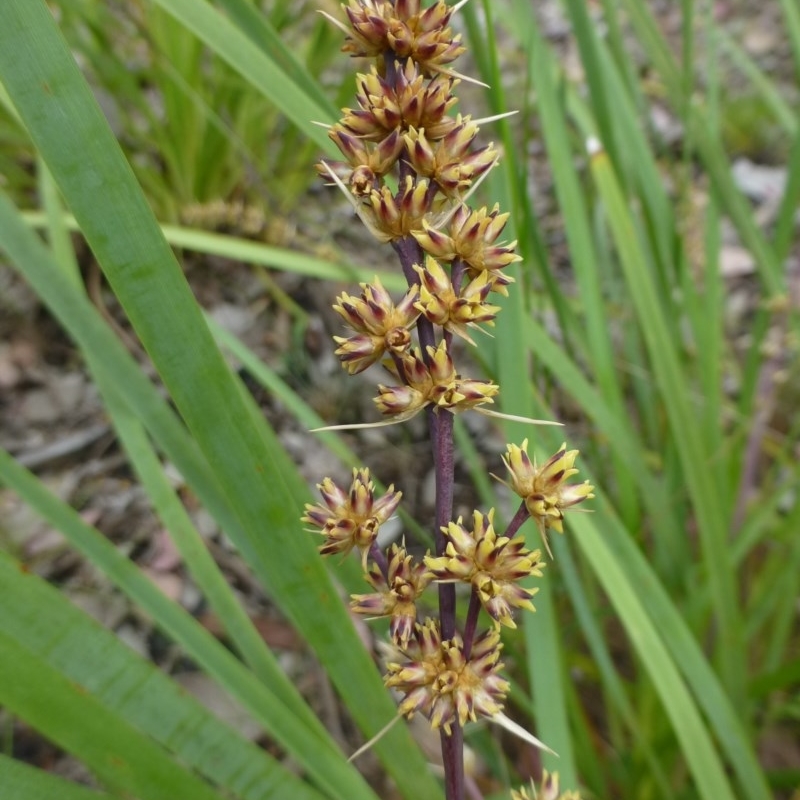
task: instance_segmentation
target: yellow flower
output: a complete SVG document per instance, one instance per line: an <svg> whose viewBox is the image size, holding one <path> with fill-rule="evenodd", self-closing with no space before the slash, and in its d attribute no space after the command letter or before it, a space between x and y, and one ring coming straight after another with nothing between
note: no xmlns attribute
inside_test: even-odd
<svg viewBox="0 0 800 800"><path fill-rule="evenodd" d="M325 478L318 486L325 504L306 504L302 521L321 529L320 533L326 538L320 549L321 555L346 554L356 547L362 551L362 563L365 570L369 550L377 535L379 528L393 514L403 494L395 491L393 485L388 487L386 494L376 500L374 496L374 485L371 480L368 469L354 469L352 482L349 491L344 491L329 478Z"/></svg>
<svg viewBox="0 0 800 800"><path fill-rule="evenodd" d="M427 620L424 625L417 624L408 647L401 651L404 660L389 664L385 682L388 687L396 688L405 695L398 708L402 715L409 717L418 712L428 718L433 728L442 728L449 733L456 719L463 726L467 720L477 720L478 716L493 716L499 713L510 684L498 674L504 665L498 660L502 647L497 630L489 630L475 640L469 658L465 658L462 639L457 635L452 639L442 641L437 621Z"/></svg>
<svg viewBox="0 0 800 800"><path fill-rule="evenodd" d="M414 305L431 323L460 336L470 343L474 344L467 331L468 326L475 326L481 323L494 324L493 320L500 308L485 302L492 286L487 273L482 273L457 292L448 275L436 260L428 255L424 268L414 264L414 268L420 278L419 299Z"/></svg>
<svg viewBox="0 0 800 800"><path fill-rule="evenodd" d="M426 352L428 357L426 362L419 350L415 349L405 354L400 363L404 384L399 386L378 385L379 395L373 399L382 414L401 420L410 419L427 405L457 413L492 402L499 389L496 385L488 381L461 378L457 373L444 340L435 348L428 346Z"/></svg>
<svg viewBox="0 0 800 800"><path fill-rule="evenodd" d="M333 308L355 332L355 337L333 337L338 346L336 354L350 374L359 373L378 361L387 350L399 356L409 348L411 340L409 332L420 313L414 306L419 291L416 286L411 287L396 306L377 278L373 284L361 284L362 294L358 298L342 292Z"/></svg>
<svg viewBox="0 0 800 800"><path fill-rule="evenodd" d="M516 241L505 244L495 244L510 217L508 213L500 214L498 204L490 212L486 207L474 211L462 204L450 219L447 231L436 229L423 220L421 229L411 229L411 233L426 252L441 261L448 262L458 258L465 262L470 279L477 278L481 272L488 272L493 291L507 295L506 287L514 280L500 271L507 266L521 259L514 252Z"/></svg>
<svg viewBox="0 0 800 800"><path fill-rule="evenodd" d="M567 451L565 444L540 467L527 455L527 439L520 446L509 444L503 461L511 476L509 487L522 498L531 516L537 524L549 554L546 532L549 527L563 533L564 511L594 496L592 492L594 487L587 481L580 484L567 484L567 480L579 472L573 466L579 450Z"/></svg>
<svg viewBox="0 0 800 800"><path fill-rule="evenodd" d="M530 551L526 549L522 537L511 539L496 534L493 527L494 508L485 516L476 510L473 515L473 530L469 531L463 526L461 518L442 530L448 540L444 556L437 557L426 556L425 563L437 580L470 582L486 611L498 622L509 627L516 627L512 617L512 607L535 610L530 600L537 590L520 586L518 582L523 578L531 576L541 577L543 564L540 559L540 550Z"/></svg>
<svg viewBox="0 0 800 800"><path fill-rule="evenodd" d="M415 562L403 547L393 544L389 550L387 576L384 576L377 564L373 564L365 576L368 581L377 592L373 594L352 595L351 609L356 613L376 617L391 616L390 635L394 643L401 648L407 647L416 622L416 601L433 578L423 563Z"/></svg>

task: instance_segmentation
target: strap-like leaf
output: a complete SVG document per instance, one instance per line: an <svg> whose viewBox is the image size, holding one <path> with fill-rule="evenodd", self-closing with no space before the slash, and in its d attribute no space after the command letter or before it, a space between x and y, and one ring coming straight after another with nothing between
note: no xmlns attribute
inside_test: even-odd
<svg viewBox="0 0 800 800"><path fill-rule="evenodd" d="M23 565L0 553L0 596L14 599L14 604L0 603L0 631L90 695L112 715L150 737L179 758L182 763L244 800L296 798L300 800L320 800L321 796L255 746L219 720L154 666L143 660L116 637L70 603L65 603L59 592L43 580L25 571ZM84 717L75 715L74 726L80 726Z"/></svg>
<svg viewBox="0 0 800 800"><path fill-rule="evenodd" d="M111 800L111 795L94 791L69 782L62 778L12 759L4 755L0 755L0 783L3 793L3 800Z"/></svg>
<svg viewBox="0 0 800 800"><path fill-rule="evenodd" d="M60 746L78 756L111 789L145 800L174 800L180 796L197 800L222 800L222 796L174 760L163 748L122 720L79 686L68 679L6 634L0 631L0 703L35 727Z"/></svg>

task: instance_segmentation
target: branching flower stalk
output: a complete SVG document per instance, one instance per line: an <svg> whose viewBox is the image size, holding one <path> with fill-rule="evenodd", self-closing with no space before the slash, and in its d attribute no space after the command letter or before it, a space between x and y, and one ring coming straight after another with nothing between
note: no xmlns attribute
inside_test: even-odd
<svg viewBox="0 0 800 800"><path fill-rule="evenodd" d="M345 554L358 549L370 592L352 597L352 610L370 617L387 617L395 655L388 664L384 683L401 694L400 715L423 714L441 734L447 800L464 799L463 726L469 721L500 715L509 684L502 676L500 627L513 627L516 609L533 610L534 589L520 583L542 575L542 551L528 549L518 531L526 519L533 518L547 547L547 530L561 532L564 511L592 496L589 483L569 484L577 452L563 447L539 468L527 454L527 443L509 444L504 460L509 476L507 484L522 500L519 510L503 535L494 529L494 511L474 511L471 522L453 518L454 460L453 415L472 410L488 414L500 387L490 381L463 376L454 363L456 338L473 347L472 331L492 325L499 308L490 302L491 293L506 295L514 279L503 270L518 260L514 243L500 240L509 215L498 208L473 208L467 203L478 183L499 161L493 145L475 146L480 123L455 112L457 87L464 78L451 67L465 49L449 24L456 8L439 1L424 9L419 0L351 0L342 6L346 21L330 20L345 32L344 52L373 61L368 72L357 76L356 107L344 109L342 119L328 130L344 159L319 163L320 174L341 189L371 234L394 249L409 289L395 301L378 280L361 286L360 294L341 293L334 306L350 333L335 337L336 353L347 372L355 375L379 363L390 376L377 386L376 407L388 425L425 412L436 469L435 551L418 560L394 543L385 554L377 545L378 530L397 508L403 494L392 486L378 498L368 469L354 469L350 487L342 488L327 477L319 486L323 503L307 506L303 520L323 535L322 555ZM438 585L438 619L420 619L419 597L434 582ZM472 587L463 631L456 625L456 582ZM479 629L482 611L490 618L487 629ZM555 796L551 779L545 797Z"/></svg>

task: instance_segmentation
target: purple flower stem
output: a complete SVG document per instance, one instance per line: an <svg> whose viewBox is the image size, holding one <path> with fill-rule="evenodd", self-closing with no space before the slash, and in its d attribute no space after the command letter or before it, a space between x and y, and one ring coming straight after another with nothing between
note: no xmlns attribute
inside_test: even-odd
<svg viewBox="0 0 800 800"><path fill-rule="evenodd" d="M445 554L446 540L441 528L446 528L452 519L453 501L454 473L453 416L450 412L429 410L428 417L433 446L436 487L436 515L434 537L437 557ZM443 640L452 638L455 634L455 586L451 583L439 583L441 636Z"/></svg>
<svg viewBox="0 0 800 800"><path fill-rule="evenodd" d="M445 539L439 528L448 524L452 518L454 473L453 437L453 416L448 412L435 413L429 406L427 412L429 431L433 448L436 482L436 525L434 531L437 555L442 555L445 547ZM465 800L465 783L463 753L463 731L457 719L452 725L450 734L441 731L441 741L445 778L445 790L446 800ZM420 280L413 268L414 264L422 265L423 261L422 248L411 235L392 243L401 263L403 272L409 286L419 284ZM441 640L452 638L455 634L455 586L440 584L439 588ZM436 340L433 325L422 315L417 322L417 331L423 357L430 365L429 348L435 348ZM393 87L397 81L397 72L403 66L392 53L386 52L384 56L387 83ZM399 166L401 187L409 176L414 177L414 172L409 162L401 158Z"/></svg>
<svg viewBox="0 0 800 800"><path fill-rule="evenodd" d="M470 657L472 646L475 638L475 634L481 606L480 599L477 590L473 587L471 594L463 636L463 649L464 657L467 661Z"/></svg>
<svg viewBox="0 0 800 800"><path fill-rule="evenodd" d="M452 724L450 736L445 731L441 731L441 741L443 761L445 776L445 794L446 800L464 800L465 794L463 748L463 731L457 719Z"/></svg>
<svg viewBox="0 0 800 800"><path fill-rule="evenodd" d="M453 415L449 412L428 410L428 417L435 463L436 497L435 547L437 556L444 555L446 540L440 528L446 527L452 518L454 479ZM463 730L456 719L449 735L443 730L441 734L441 741L445 778L445 791L447 800L464 800ZM452 638L456 632L455 626L456 620L455 609L456 605L455 586L447 583L439 583L439 610L442 641Z"/></svg>
<svg viewBox="0 0 800 800"><path fill-rule="evenodd" d="M509 539L513 538L530 515L524 501L523 501L512 520L509 524L504 534Z"/></svg>
<svg viewBox="0 0 800 800"><path fill-rule="evenodd" d="M453 415L446 411L436 412L428 406L427 412L429 432L433 448L436 486L436 520L434 534L436 554L443 555L447 541L440 529L452 520L454 471ZM456 719L451 726L451 734L441 731L441 742L445 779L445 790L446 800L464 800L465 794L463 748L463 730ZM409 236L393 243L409 286L419 282L419 277L411 266L422 263L422 251L416 240ZM446 584L439 584L440 625L442 640L451 638L455 635L456 607L455 586ZM428 347L435 347L435 336L433 326L426 318L420 317L417 322L417 331L424 358L429 363Z"/></svg>

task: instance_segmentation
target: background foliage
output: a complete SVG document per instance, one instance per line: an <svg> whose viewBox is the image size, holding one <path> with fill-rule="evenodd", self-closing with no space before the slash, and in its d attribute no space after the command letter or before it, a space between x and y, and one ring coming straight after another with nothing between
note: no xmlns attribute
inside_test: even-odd
<svg viewBox="0 0 800 800"><path fill-rule="evenodd" d="M797 741L800 658L797 618L800 571L797 435L797 209L800 196L800 127L796 113L800 52L800 13L792 0L772 3L782 33L783 75L765 72L706 3L682 0L665 20L662 8L637 0L553 3L569 27L559 40L523 0L472 0L458 15L473 62L462 66L492 88L465 90L461 110L521 111L484 131L503 144L503 162L487 181L486 196L510 209L524 264L492 338L481 343L482 367L501 384L503 411L561 419L582 453L582 475L600 487L593 514L573 515L537 599L537 611L505 645L515 672L511 711L560 755L543 763L590 797L749 799L788 796L800 784L799 760L774 769L767 741ZM164 471L172 463L322 664L365 739L393 717L393 704L342 603L337 585L360 590L350 565L323 565L297 520L310 489L223 353L234 353L252 385L261 384L308 428L323 422L287 381L202 313L177 259L195 253L347 285L375 274L375 263L332 248L324 214L301 240L293 225L305 204L332 204L331 196L309 191L315 159L331 148L322 127L352 95L352 64L338 55L338 36L307 3L163 0L124 5L7 0L0 32L0 81L5 90L0 132L0 250L78 347L131 465L196 583L223 624L225 645L152 585L139 568L4 450L0 455L0 481L24 498L255 718L282 755L246 742L29 570L13 551L0 559L0 704L86 764L110 797L373 798L377 795L304 702L232 592ZM408 728L399 724L374 749L402 798L440 796L436 781ZM783 188L767 217L740 192L730 162L742 154L786 166ZM147 358L136 359L85 294L86 241ZM0 780L9 797L104 797L0 756ZM468 741L486 764L488 789L499 797L518 781L513 744L479 728ZM500 504L469 427L459 426L460 465L485 504ZM725 268L732 245L750 254L746 312L731 314L732 280ZM359 440L326 435L310 440L351 467ZM556 449L563 434L540 428L533 437L540 457ZM401 288L388 250L377 271L387 288ZM518 442L531 431L509 423L502 435ZM656 121L664 112L675 122L673 138ZM313 321L296 312L301 330Z"/></svg>

